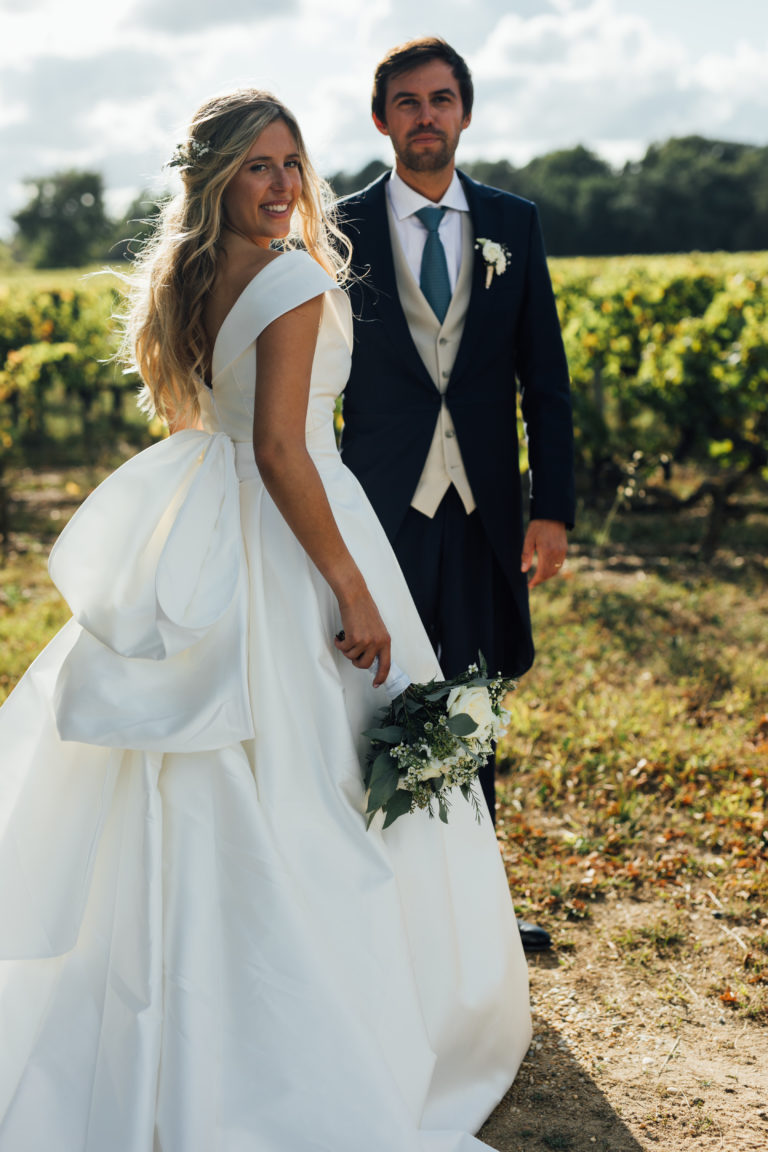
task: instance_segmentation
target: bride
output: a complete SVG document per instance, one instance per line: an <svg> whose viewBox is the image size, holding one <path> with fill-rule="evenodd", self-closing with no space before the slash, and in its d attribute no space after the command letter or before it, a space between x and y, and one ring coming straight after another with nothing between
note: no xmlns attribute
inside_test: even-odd
<svg viewBox="0 0 768 1152"><path fill-rule="evenodd" d="M125 342L144 380L142 406L167 420L173 435L127 462L90 496L52 549L50 569L74 616L37 659L0 713L0 1152L480 1152L476 1131L510 1085L530 1040L527 971L492 824L457 801L447 826L418 811L383 831L380 820L365 830L361 734L384 703L391 656L414 682L441 675L396 562L361 489L336 452L332 414L348 370L352 335L342 245L293 116L268 93L243 89L204 104L174 158L183 182L135 276Z"/></svg>

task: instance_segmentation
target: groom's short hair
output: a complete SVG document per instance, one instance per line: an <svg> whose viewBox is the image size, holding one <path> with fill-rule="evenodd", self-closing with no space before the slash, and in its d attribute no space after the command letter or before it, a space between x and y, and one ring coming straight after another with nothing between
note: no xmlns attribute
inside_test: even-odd
<svg viewBox="0 0 768 1152"><path fill-rule="evenodd" d="M389 51L377 66L375 74L372 95L372 112L380 121L385 122L385 107L388 81L393 77L432 60L441 60L449 65L458 84L464 113L467 117L472 110L474 92L471 73L464 59L444 40L438 37L420 37L400 45Z"/></svg>

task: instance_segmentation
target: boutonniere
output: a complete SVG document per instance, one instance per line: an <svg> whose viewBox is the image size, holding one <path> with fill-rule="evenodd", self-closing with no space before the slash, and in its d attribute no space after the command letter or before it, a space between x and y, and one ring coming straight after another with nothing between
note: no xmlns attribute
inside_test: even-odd
<svg viewBox="0 0 768 1152"><path fill-rule="evenodd" d="M486 275L485 284L486 290L490 287L494 273L498 276L502 275L507 269L507 263L510 257L510 252L503 244L484 238L477 238L475 246L481 253L486 266Z"/></svg>

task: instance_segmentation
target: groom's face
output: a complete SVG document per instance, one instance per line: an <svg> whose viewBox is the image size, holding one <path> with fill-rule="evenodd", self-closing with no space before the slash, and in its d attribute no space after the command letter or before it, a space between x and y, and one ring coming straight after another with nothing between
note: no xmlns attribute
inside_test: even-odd
<svg viewBox="0 0 768 1152"><path fill-rule="evenodd" d="M374 121L379 131L390 137L399 165L413 172L435 172L451 167L461 132L470 123L470 115L465 115L458 83L449 65L441 60L432 60L410 70L391 77L387 84L385 99L385 119L381 120L374 114Z"/></svg>

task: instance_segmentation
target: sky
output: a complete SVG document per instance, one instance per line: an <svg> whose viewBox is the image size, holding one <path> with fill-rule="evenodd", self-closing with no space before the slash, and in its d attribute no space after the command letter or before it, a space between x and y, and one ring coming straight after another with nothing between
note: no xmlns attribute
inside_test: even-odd
<svg viewBox="0 0 768 1152"><path fill-rule="evenodd" d="M507 159L518 166L547 151L583 144L616 165L642 156L650 143L689 134L768 145L768 2L761 0L321 0L0 0L0 237L12 234L11 216L30 196L24 181L71 167L103 173L110 211L120 212L140 190L158 193L173 184L173 173L163 168L194 110L211 95L242 85L270 88L297 116L316 167L326 176L340 170L356 171L371 159L390 160L389 144L371 125L370 82L377 62L390 47L423 33L443 36L468 60L475 83L475 114L461 141L457 159Z"/></svg>

